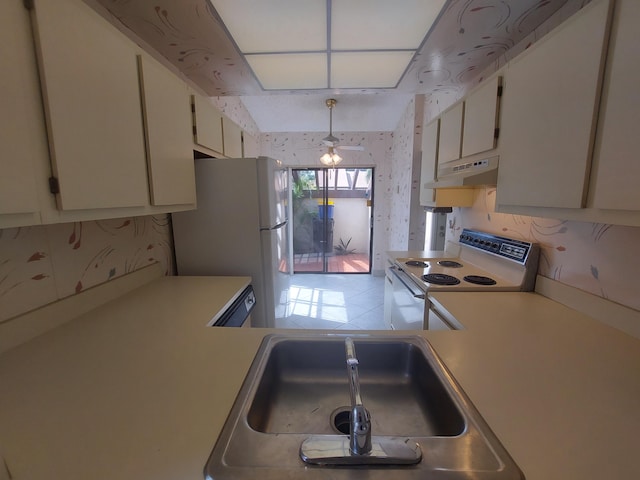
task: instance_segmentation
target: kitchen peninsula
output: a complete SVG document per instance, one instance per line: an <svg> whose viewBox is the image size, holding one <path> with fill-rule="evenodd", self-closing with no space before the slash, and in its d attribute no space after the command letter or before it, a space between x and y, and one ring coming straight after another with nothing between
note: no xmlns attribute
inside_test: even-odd
<svg viewBox="0 0 640 480"><path fill-rule="evenodd" d="M220 277L160 277L83 315L0 355L0 452L13 480L42 479L202 480L204 466L263 337L274 330L251 328L212 328L204 326L226 302L220 300ZM640 428L640 341L536 293L464 293L436 293L433 298L465 324L466 330L437 332L416 331L430 342L529 480L567 479L638 478L640 470L636 457L637 433ZM365 335L393 335L393 332L356 332Z"/></svg>

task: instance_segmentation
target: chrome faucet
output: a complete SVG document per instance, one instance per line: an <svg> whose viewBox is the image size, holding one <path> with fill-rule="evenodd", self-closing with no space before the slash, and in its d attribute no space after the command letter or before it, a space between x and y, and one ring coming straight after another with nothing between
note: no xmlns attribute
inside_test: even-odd
<svg viewBox="0 0 640 480"><path fill-rule="evenodd" d="M351 402L350 433L349 438L344 435L314 435L307 438L301 443L299 455L305 463L317 465L339 465L343 466L370 465L414 465L420 462L422 458L420 446L414 441L406 437L386 436L371 437L371 420L369 412L365 408L361 399L358 369L358 360L355 353L354 341L349 337L345 337L345 343L347 370L349 379Z"/></svg>
<svg viewBox="0 0 640 480"><path fill-rule="evenodd" d="M371 422L370 415L364 406L361 398L358 368L358 360L355 353L355 348L353 340L348 336L345 340L347 370L349 378L351 405L350 428L350 452L355 455L365 455L370 453L372 448L371 439Z"/></svg>

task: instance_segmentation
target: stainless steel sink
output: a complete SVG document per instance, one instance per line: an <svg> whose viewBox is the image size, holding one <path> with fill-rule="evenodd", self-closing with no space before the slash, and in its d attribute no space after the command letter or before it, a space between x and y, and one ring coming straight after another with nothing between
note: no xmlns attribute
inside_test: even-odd
<svg viewBox="0 0 640 480"><path fill-rule="evenodd" d="M523 479L523 475L428 343L421 337L349 335L357 347L362 400L370 414L373 435L381 437L407 437L418 444L422 452L422 460L414 466L309 466L300 459L300 445L310 436L348 435L350 395L345 360L345 335L273 335L265 337L205 468L205 476L212 479L299 478L434 479Z"/></svg>

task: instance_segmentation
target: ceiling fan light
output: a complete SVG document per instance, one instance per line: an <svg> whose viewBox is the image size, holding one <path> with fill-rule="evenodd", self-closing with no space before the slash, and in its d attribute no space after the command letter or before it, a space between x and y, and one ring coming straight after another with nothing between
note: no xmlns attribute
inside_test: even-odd
<svg viewBox="0 0 640 480"><path fill-rule="evenodd" d="M342 161L342 158L338 154L333 151L333 148L329 148L329 151L320 157L321 163L325 165L330 167L334 167Z"/></svg>

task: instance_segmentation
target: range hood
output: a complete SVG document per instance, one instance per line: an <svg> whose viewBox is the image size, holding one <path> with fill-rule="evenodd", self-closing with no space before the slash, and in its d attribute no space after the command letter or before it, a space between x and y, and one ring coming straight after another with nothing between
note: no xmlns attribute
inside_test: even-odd
<svg viewBox="0 0 640 480"><path fill-rule="evenodd" d="M423 187L428 189L451 188L471 187L491 185L496 185L499 159L499 155L491 157L470 161L467 159L458 160L444 164L438 167L438 171L437 180L425 183Z"/></svg>

